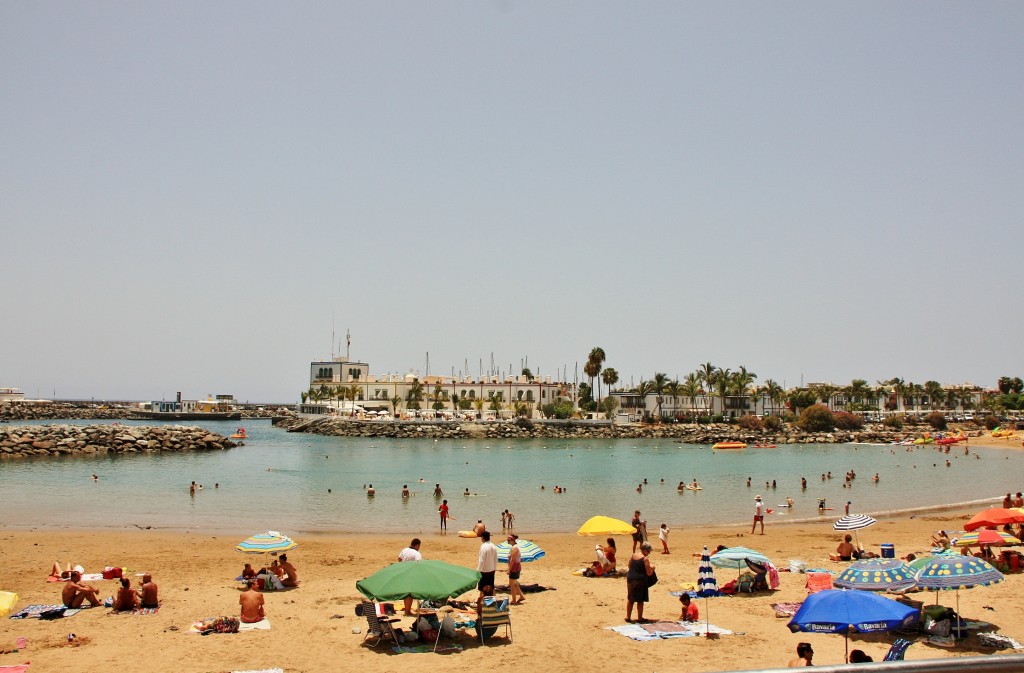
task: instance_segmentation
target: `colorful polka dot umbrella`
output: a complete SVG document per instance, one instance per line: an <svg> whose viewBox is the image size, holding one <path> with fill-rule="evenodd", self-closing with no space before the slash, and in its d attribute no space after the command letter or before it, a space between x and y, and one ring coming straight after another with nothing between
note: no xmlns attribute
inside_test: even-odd
<svg viewBox="0 0 1024 673"><path fill-rule="evenodd" d="M959 615L959 590L998 583L1004 580L1004 575L984 560L972 556L956 555L935 555L924 558L915 574L918 587L932 591L951 590L956 591L956 610Z"/></svg>
<svg viewBox="0 0 1024 673"><path fill-rule="evenodd" d="M868 559L855 562L848 567L833 581L833 585L840 588L865 590L872 591L899 590L909 588L916 584L914 577L914 569L902 561L895 559Z"/></svg>

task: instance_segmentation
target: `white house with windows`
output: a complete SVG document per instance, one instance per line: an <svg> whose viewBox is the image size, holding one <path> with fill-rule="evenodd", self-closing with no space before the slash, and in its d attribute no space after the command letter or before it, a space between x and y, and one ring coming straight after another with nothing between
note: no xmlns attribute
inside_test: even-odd
<svg viewBox="0 0 1024 673"><path fill-rule="evenodd" d="M300 407L300 414L342 414L374 416L381 413L423 418L448 417L514 418L518 407L529 417L539 416L541 406L563 399L574 399L574 385L569 383L554 381L551 377L501 376L472 377L422 376L412 371L404 375L390 374L378 376L371 374L368 363L352 361L341 355L328 361L315 361L310 363L309 389Z"/></svg>

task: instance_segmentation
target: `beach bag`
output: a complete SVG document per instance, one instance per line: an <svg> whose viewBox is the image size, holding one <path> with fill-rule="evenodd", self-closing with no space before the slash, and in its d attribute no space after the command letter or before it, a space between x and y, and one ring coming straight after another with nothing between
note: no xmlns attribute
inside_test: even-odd
<svg viewBox="0 0 1024 673"><path fill-rule="evenodd" d="M650 587L656 585L658 581L658 578L656 572L652 572L651 574L647 576L647 586Z"/></svg>
<svg viewBox="0 0 1024 673"><path fill-rule="evenodd" d="M105 567L102 573L103 580L117 579L122 577L122 568L118 567Z"/></svg>

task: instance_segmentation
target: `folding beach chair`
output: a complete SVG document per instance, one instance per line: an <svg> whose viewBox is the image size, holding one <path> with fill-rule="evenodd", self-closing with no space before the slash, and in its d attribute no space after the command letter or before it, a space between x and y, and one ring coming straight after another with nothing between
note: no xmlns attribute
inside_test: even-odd
<svg viewBox="0 0 1024 673"><path fill-rule="evenodd" d="M357 608L357 614L361 614L366 618L368 627L364 640L373 636L377 636L377 640L370 646L375 647L383 640L390 641L397 645L401 644L397 635L392 626L393 623L401 621L399 619L386 616L378 616L377 604L372 602L364 601Z"/></svg>
<svg viewBox="0 0 1024 673"><path fill-rule="evenodd" d="M481 640L481 645L485 644L485 638L494 635L498 626L505 626L505 635L512 643L512 638L509 603L507 598L502 599L495 599L491 602L486 602L482 607L482 614L477 625Z"/></svg>

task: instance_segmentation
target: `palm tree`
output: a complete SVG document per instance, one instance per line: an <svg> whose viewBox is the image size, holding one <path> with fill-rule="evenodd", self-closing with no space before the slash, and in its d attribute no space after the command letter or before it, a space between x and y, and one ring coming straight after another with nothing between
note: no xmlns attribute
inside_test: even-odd
<svg viewBox="0 0 1024 673"><path fill-rule="evenodd" d="M617 370L613 368L605 368L602 374L602 380L608 388L610 394L613 387L618 382L619 378Z"/></svg>
<svg viewBox="0 0 1024 673"><path fill-rule="evenodd" d="M390 402L393 408L393 412L392 413L393 417L397 418L398 416L397 410L399 405L402 401L401 396L400 398L397 394L391 398Z"/></svg>
<svg viewBox="0 0 1024 673"><path fill-rule="evenodd" d="M698 368L697 373L698 380L703 384L704 389L707 394L708 414L710 415L712 411L712 407L711 393L716 385L714 385L717 368L709 362L708 362Z"/></svg>
<svg viewBox="0 0 1024 673"><path fill-rule="evenodd" d="M480 419L482 418L482 412L485 402L485 401L482 397L473 399L472 403L477 413L477 418Z"/></svg>
<svg viewBox="0 0 1024 673"><path fill-rule="evenodd" d="M715 371L712 382L713 390L721 398L722 416L726 415L725 403L730 384L732 372L729 368L719 369Z"/></svg>
<svg viewBox="0 0 1024 673"><path fill-rule="evenodd" d="M696 408L697 398L703 394L703 390L697 373L688 373L680 387L680 393L689 399L690 403L690 409L693 410Z"/></svg>
<svg viewBox="0 0 1024 673"><path fill-rule="evenodd" d="M730 376L730 386L734 395L741 397L746 397L757 377L756 373L748 372L744 366L740 366L739 370ZM755 403L755 411L756 409L756 401Z"/></svg>
<svg viewBox="0 0 1024 673"><path fill-rule="evenodd" d="M665 394L669 380L668 376L664 373L656 372L651 382L652 386L652 391L656 394L657 413L657 417L660 421L661 417L661 409L663 401L663 395Z"/></svg>
<svg viewBox="0 0 1024 673"><path fill-rule="evenodd" d="M592 361L588 361L583 368L584 373L590 378L589 390L591 399L593 399L594 379L601 373L601 369L600 365ZM581 393L581 400L584 396L582 388L585 384L580 385Z"/></svg>
<svg viewBox="0 0 1024 673"><path fill-rule="evenodd" d="M678 398L681 392L681 383L676 379L672 379L666 385L666 392L672 399L672 414L674 418L677 414L678 404Z"/></svg>
<svg viewBox="0 0 1024 673"><path fill-rule="evenodd" d="M827 383L816 387L817 394L821 402L826 406L831 408L832 404L832 399L839 389L834 385Z"/></svg>
<svg viewBox="0 0 1024 673"><path fill-rule="evenodd" d="M645 418L647 416L646 407L646 397L655 390L653 382L641 380L634 390L643 406Z"/></svg>
<svg viewBox="0 0 1024 673"><path fill-rule="evenodd" d="M593 363L595 366L596 373L592 374L592 379L598 376L603 368L603 364L606 359L606 355L602 347L594 347L590 352L588 358L588 364ZM598 384L598 392L597 403L600 404L601 392L599 379Z"/></svg>
<svg viewBox="0 0 1024 673"><path fill-rule="evenodd" d="M929 398L929 405L933 410L938 408L945 397L944 390L941 384L933 380L929 380L923 385L924 394Z"/></svg>
<svg viewBox="0 0 1024 673"><path fill-rule="evenodd" d="M772 411L776 412L780 405L784 392L782 388L778 383L771 379L767 379L764 383L763 390L772 405Z"/></svg>
<svg viewBox="0 0 1024 673"><path fill-rule="evenodd" d="M420 409L420 403L423 399L423 384L416 378L414 378L406 395L407 408L412 409Z"/></svg>
<svg viewBox="0 0 1024 673"><path fill-rule="evenodd" d="M302 391L304 392L300 392L300 395L301 403L304 404L308 401L309 397L309 392L307 391Z"/></svg>

